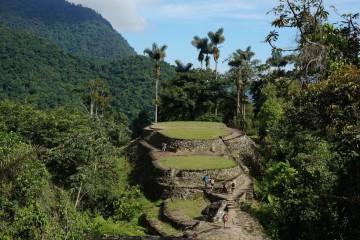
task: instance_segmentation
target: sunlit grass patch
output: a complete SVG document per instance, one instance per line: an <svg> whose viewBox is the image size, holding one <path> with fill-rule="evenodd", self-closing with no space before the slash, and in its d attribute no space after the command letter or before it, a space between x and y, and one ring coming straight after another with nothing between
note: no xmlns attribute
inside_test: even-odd
<svg viewBox="0 0 360 240"><path fill-rule="evenodd" d="M164 166L169 168L173 168L187 170L202 170L221 169L235 167L237 163L231 159L221 156L194 155L184 155L182 156L168 156L160 157L159 162Z"/></svg>
<svg viewBox="0 0 360 240"><path fill-rule="evenodd" d="M226 129L226 127L223 123L211 122L187 122L178 121L174 122L163 122L153 125L153 127L162 128L161 133L171 138L180 139L215 139L221 136L225 136L230 134L230 131Z"/></svg>
<svg viewBox="0 0 360 240"><path fill-rule="evenodd" d="M168 202L168 206L170 210L176 210L180 211L186 216L193 219L197 219L201 217L202 217L201 211L210 203L209 201L203 198L200 198L195 200L191 200L173 199L174 200Z"/></svg>

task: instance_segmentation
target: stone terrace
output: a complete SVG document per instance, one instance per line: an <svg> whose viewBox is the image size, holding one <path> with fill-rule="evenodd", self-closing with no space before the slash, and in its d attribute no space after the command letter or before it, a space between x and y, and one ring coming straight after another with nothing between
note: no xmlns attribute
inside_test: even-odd
<svg viewBox="0 0 360 240"><path fill-rule="evenodd" d="M266 238L262 231L261 225L252 217L248 214L240 210L239 203L253 201L253 183L248 171L256 172L261 170L261 165L255 151L251 140L240 131L233 129L229 129L232 134L214 139L200 140L187 140L169 138L159 132L159 128L150 127L145 129L142 137L139 141L135 151L140 151L137 161L145 161L152 187L152 191L158 192L161 198L166 199L165 204L162 208L164 219L175 228L190 236L197 236L197 239L254 239L258 240ZM167 208L166 202L173 198L178 198L182 199L193 198L200 195L201 196L205 195L211 200L223 200L227 201L227 207L230 218L229 226L223 230L222 223L218 222L211 223L206 221L200 220L190 219L182 214L180 210L173 212ZM232 159L237 162L237 166L225 169L197 170L188 170L167 168L159 162L160 158L168 156L179 156L184 155L225 156ZM216 185L214 189L205 188L202 177L206 174L216 178ZM236 188L233 193L225 194L220 192L220 184L225 183L227 187L233 179L236 183ZM153 229L157 228L157 220L147 218ZM167 144L167 151L161 151L162 142ZM157 232L164 236L169 236L159 228Z"/></svg>

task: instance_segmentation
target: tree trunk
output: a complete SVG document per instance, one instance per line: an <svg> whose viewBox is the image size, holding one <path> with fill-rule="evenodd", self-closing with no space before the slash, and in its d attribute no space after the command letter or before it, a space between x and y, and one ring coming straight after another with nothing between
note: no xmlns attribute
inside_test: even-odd
<svg viewBox="0 0 360 240"><path fill-rule="evenodd" d="M159 122L158 121L158 83L160 75L160 63L159 61L156 65L156 70L155 75L156 73L156 78L155 95L155 123Z"/></svg>
<svg viewBox="0 0 360 240"><path fill-rule="evenodd" d="M76 210L78 205L79 205L81 198L81 193L83 182L81 181L80 187L79 187L76 200L75 203L74 207Z"/></svg>
<svg viewBox="0 0 360 240"><path fill-rule="evenodd" d="M94 102L95 101L91 100L90 105L90 116L93 116L94 112Z"/></svg>
<svg viewBox="0 0 360 240"><path fill-rule="evenodd" d="M158 119L157 120L158 105L158 78L156 78L156 82L155 93L155 123L157 123Z"/></svg>
<svg viewBox="0 0 360 240"><path fill-rule="evenodd" d="M217 80L218 76L217 68L218 62L219 61L215 60L215 80Z"/></svg>

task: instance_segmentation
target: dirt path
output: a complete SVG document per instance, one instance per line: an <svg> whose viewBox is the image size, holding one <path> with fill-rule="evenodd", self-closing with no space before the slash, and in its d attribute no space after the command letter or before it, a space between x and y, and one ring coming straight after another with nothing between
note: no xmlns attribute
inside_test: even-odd
<svg viewBox="0 0 360 240"><path fill-rule="evenodd" d="M247 213L242 211L237 207L235 206L235 202L241 197L246 198L246 192L249 186L252 182L251 178L247 175L243 175L238 177L244 181L236 187L234 193L224 194L213 194L220 198L227 200L229 212L228 210L229 220L225 229L222 222L216 222L214 223L202 221L200 225L197 229L190 232L190 234L196 234L198 239L211 240L221 240L226 239L237 240L264 240L268 238L262 233L262 228L260 224L257 220Z"/></svg>

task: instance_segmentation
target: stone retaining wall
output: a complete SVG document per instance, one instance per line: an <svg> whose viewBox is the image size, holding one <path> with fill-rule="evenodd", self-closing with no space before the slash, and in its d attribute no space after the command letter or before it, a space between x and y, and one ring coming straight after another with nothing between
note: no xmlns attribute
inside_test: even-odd
<svg viewBox="0 0 360 240"><path fill-rule="evenodd" d="M180 184L191 184L189 183L203 184L203 178L207 173L210 177L215 178L216 181L221 181L225 180L227 181L231 180L235 178L240 174L241 170L241 169L238 165L232 168L223 169L205 170L200 171L192 170L181 170L177 173L176 177Z"/></svg>
<svg viewBox="0 0 360 240"><path fill-rule="evenodd" d="M226 137L222 138L207 140L188 140L172 139L165 136L158 132L159 129L146 128L141 139L143 140L133 144L133 149L129 151L133 162L138 166L134 168L139 182L143 184L145 190L159 198L175 197L187 198L200 189L203 190L204 183L202 179L207 174L216 179L216 183L223 181L229 181L235 178L245 171L241 166L247 165L251 173L256 174L262 171L263 167L256 151L256 147L253 141L246 136L237 135L233 138ZM160 151L162 142L169 144L167 150L187 154L193 154L190 152L201 154L227 155L237 160L238 166L227 169L203 170L180 170L172 169L162 166L157 160L159 154L164 154Z"/></svg>
<svg viewBox="0 0 360 240"><path fill-rule="evenodd" d="M159 149L161 149L162 143L167 143L167 151L178 152L211 152L221 154L226 154L227 150L226 146L220 138L215 139L201 140L176 139L170 138L164 135L159 132L155 132L151 134L149 133L146 134L146 139L150 144Z"/></svg>
<svg viewBox="0 0 360 240"><path fill-rule="evenodd" d="M204 186L203 177L207 174L211 177L215 178L216 182L223 181L229 181L237 177L242 171L239 165L234 167L225 169L203 170L179 170L167 168L160 164L157 158L158 152L152 148L145 142L140 142L138 151L143 152L145 156L140 160L148 162L146 172L148 177L147 180L147 185L151 190L161 194L162 198L174 197L187 198ZM148 165L151 164L151 167Z"/></svg>
<svg viewBox="0 0 360 240"><path fill-rule="evenodd" d="M261 158L259 154L255 144L248 136L245 135L240 137L224 141L224 143L231 154L231 155L239 164L240 165L246 165L251 175L256 176L263 172L265 168Z"/></svg>
<svg viewBox="0 0 360 240"><path fill-rule="evenodd" d="M192 186L179 186L173 185L161 184L161 187L163 191L163 198L172 198L189 199L193 199L195 195L196 196L202 194L203 194L203 190L201 188Z"/></svg>

